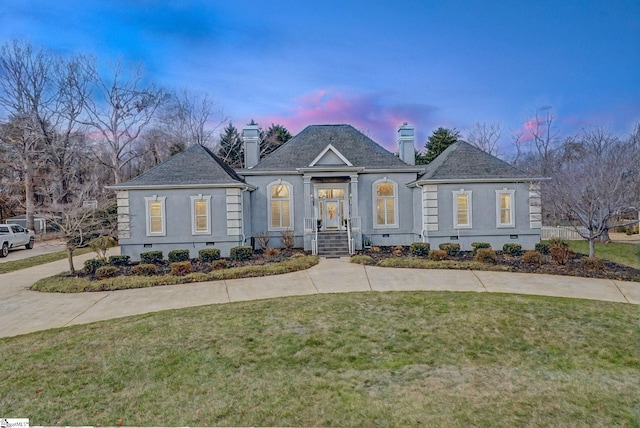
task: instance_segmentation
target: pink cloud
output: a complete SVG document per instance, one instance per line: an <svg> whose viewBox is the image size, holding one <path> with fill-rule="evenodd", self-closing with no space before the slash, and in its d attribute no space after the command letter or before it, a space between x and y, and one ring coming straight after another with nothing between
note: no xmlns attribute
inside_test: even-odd
<svg viewBox="0 0 640 428"><path fill-rule="evenodd" d="M396 133L399 126L405 121L417 127L416 147L421 148L426 138L426 127L432 122L431 118L436 108L429 105L401 103L395 103L389 100L390 94L375 93L363 95L332 91L327 89L319 89L292 100L288 109L275 115L256 118L257 122L263 127L268 127L271 123L282 124L294 135L309 125L316 124L350 124L392 152L396 150Z"/></svg>

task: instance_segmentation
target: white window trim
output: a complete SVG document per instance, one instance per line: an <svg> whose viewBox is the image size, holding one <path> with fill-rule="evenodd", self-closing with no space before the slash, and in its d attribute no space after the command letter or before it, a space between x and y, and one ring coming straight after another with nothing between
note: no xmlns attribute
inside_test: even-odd
<svg viewBox="0 0 640 428"><path fill-rule="evenodd" d="M453 191L453 228L456 229L472 229L472 205L473 207L472 198L472 191L468 190L461 189L458 191ZM457 197L460 195L467 195L468 211L468 224L458 224L458 208Z"/></svg>
<svg viewBox="0 0 640 428"><path fill-rule="evenodd" d="M496 228L515 228L515 190L513 189L510 190L506 188L501 189L503 190L495 190L496 194ZM501 216L500 195L506 194L510 195L511 202L510 215L510 219L509 223L501 223Z"/></svg>
<svg viewBox="0 0 640 428"><path fill-rule="evenodd" d="M373 229L384 229L399 228L398 194L398 184L394 181L385 177L375 181L372 185L372 197L373 205L372 209L373 217ZM378 198L376 189L377 185L383 183L393 184L394 194L393 198L394 202L394 210L395 214L394 223L381 225L377 223L377 202ZM381 197L384 199L388 199L390 197Z"/></svg>
<svg viewBox="0 0 640 428"><path fill-rule="evenodd" d="M156 195L152 195L154 196L144 198L145 202L146 224L146 236L166 236L166 197L159 197ZM162 219L161 223L162 227L162 232L151 232L151 228L150 213L149 206L150 202L161 202L161 211Z"/></svg>
<svg viewBox="0 0 640 428"><path fill-rule="evenodd" d="M200 194L196 196L190 196L192 233L192 235L211 235L211 195L204 195ZM198 231L197 228L196 214L195 205L195 201L200 200L206 200L206 231Z"/></svg>
<svg viewBox="0 0 640 428"><path fill-rule="evenodd" d="M268 226L267 230L271 231L294 230L294 208L293 185L286 181L278 180L271 183L267 186L267 208ZM289 209L290 227L273 227L272 216L272 187L277 185L283 185L288 187L289 191ZM276 199L279 200L287 200L285 199Z"/></svg>

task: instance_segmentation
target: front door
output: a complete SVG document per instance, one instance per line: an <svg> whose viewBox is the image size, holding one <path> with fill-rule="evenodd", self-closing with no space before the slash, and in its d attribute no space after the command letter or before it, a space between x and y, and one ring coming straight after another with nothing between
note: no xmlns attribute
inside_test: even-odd
<svg viewBox="0 0 640 428"><path fill-rule="evenodd" d="M340 226L342 215L342 207L343 201L333 200L325 200L324 207L324 212L325 230L336 230L340 228Z"/></svg>

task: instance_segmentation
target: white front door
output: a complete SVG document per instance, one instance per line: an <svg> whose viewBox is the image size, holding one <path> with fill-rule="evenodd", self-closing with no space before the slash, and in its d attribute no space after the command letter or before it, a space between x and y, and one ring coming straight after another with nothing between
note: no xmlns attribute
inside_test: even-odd
<svg viewBox="0 0 640 428"><path fill-rule="evenodd" d="M324 211L325 229L330 230L336 230L340 228L342 213L341 206L343 201L333 200L324 200Z"/></svg>

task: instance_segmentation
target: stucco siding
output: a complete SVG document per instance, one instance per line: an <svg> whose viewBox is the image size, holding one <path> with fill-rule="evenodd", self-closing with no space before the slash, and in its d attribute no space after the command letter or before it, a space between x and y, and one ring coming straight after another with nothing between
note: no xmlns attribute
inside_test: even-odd
<svg viewBox="0 0 640 428"><path fill-rule="evenodd" d="M438 184L437 189L437 203L427 200L426 209L437 207L437 230L430 228L427 234L427 240L434 247L444 242L455 242L460 243L463 250L471 250L471 243L477 241L490 243L494 249L501 250L504 243L511 242L522 244L524 249L532 249L539 240L539 230L531 228L530 219L529 185L525 183L508 183L476 183L454 184ZM471 228L454 228L454 191L471 191ZM496 197L496 191L513 191L514 227L498 227L497 222L498 211ZM426 215L427 222L434 217Z"/></svg>
<svg viewBox="0 0 640 428"><path fill-rule="evenodd" d="M220 248L222 255L229 255L229 249L242 243L242 234L229 235L228 230L227 193L225 188L193 188L195 189L129 190L130 232L130 238L120 241L122 254L128 255L134 260L138 260L141 252L156 250L162 250L166 259L168 251L176 249L189 249L191 258L197 257L199 249L207 247ZM154 196L165 197L165 215L166 232L164 236L147 236L147 216L145 204L145 199ZM193 234L192 227L191 196L210 196L209 209L210 233L202 234ZM241 220L236 220L239 224L237 230L241 230Z"/></svg>

